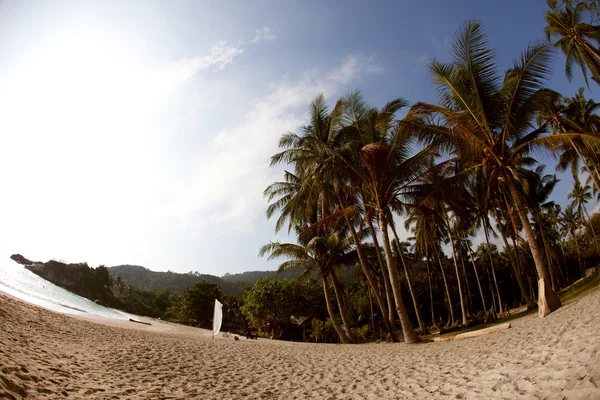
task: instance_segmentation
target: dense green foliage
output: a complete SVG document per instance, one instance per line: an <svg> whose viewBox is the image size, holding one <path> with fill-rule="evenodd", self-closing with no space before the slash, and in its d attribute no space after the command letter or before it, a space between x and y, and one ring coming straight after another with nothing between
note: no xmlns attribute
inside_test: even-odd
<svg viewBox="0 0 600 400"><path fill-rule="evenodd" d="M222 299L222 294L219 288L216 284L201 281L195 283L187 288L182 295L180 307L180 315L185 319L194 323L196 325L208 329L212 327L212 322L215 299Z"/></svg>
<svg viewBox="0 0 600 400"><path fill-rule="evenodd" d="M277 339L290 337L294 334L289 331L291 325L298 322L304 322L307 318L315 317L324 319L324 300L317 283L313 281L298 285L293 281L288 279L276 280L269 278L265 278L260 280L244 294L244 304L240 309L250 323L269 336Z"/></svg>

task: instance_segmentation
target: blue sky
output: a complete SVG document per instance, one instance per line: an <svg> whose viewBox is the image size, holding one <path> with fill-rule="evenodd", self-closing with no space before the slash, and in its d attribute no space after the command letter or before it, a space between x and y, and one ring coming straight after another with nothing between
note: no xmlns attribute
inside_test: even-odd
<svg viewBox="0 0 600 400"><path fill-rule="evenodd" d="M500 71L506 69L529 41L543 38L545 1L389 1L362 2L354 1L122 1L116 2L9 1L0 2L0 110L0 185L5 189L0 212L0 249L7 254L19 252L30 258L87 261L92 265L140 264L155 270L194 271L219 275L251 270L276 268L276 264L257 257L258 249L269 240L284 239L265 218L266 201L261 195L266 186L281 177L281 168L268 168L269 157L276 152L279 135L305 124L309 101L322 92L331 103L351 90L360 89L371 104L379 106L398 96L412 102L437 100L426 63L433 58L447 61L453 34L466 19L483 20L490 44L497 49ZM583 84L578 75L571 84L564 77L564 57L557 53L554 77L548 86L571 95ZM564 205L572 184L567 174L556 191L555 199Z"/></svg>

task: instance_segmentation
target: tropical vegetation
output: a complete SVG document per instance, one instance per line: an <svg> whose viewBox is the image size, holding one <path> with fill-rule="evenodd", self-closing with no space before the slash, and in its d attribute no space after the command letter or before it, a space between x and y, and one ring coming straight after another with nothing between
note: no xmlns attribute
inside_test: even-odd
<svg viewBox="0 0 600 400"><path fill-rule="evenodd" d="M538 308L542 317L561 307L558 293L600 261L598 216L586 208L600 193L598 106L581 88L570 98L547 87L555 61L555 46L565 52L567 77L571 78L576 63L589 86L588 75L600 84L600 28L583 20L585 15L595 18L597 10L590 2L548 1L546 39L528 44L507 71L499 70L496 55L478 21L467 21L455 34L449 61L432 60L429 65L438 95L437 103L409 102L402 98L393 99L380 108L369 105L358 90L329 105L321 94L310 104L308 123L297 132L284 133L279 142L280 152L272 156L271 166L284 165L283 179L264 190L269 203L267 218L277 217L276 229L295 233L289 242L271 242L262 247L260 255L282 260L279 271L299 270L298 284L316 271L327 306L327 318L342 343L354 343L370 337L417 343L423 334L494 319L515 307ZM570 168L574 176L570 205L564 209L550 198L559 180L544 164L555 157L558 171ZM369 318L364 318L357 300L361 297L369 301ZM343 270L354 270L354 280L344 283L339 277ZM402 241L399 230L403 225L411 237Z"/></svg>

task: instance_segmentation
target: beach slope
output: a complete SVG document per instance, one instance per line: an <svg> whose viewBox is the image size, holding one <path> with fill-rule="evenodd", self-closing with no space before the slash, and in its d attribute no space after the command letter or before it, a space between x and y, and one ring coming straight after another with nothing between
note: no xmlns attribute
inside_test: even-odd
<svg viewBox="0 0 600 400"><path fill-rule="evenodd" d="M309 399L484 398L600 399L600 290L591 294L569 304L543 319L533 315L512 321L512 328L496 333L468 339L415 345L395 344L337 345L223 338L212 340L208 331L154 321L151 326L129 322L98 323L55 313L0 294L0 398L163 399Z"/></svg>

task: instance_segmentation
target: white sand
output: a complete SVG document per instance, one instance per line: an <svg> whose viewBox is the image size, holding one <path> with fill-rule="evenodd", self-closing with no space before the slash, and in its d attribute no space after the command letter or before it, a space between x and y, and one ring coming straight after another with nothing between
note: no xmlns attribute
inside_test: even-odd
<svg viewBox="0 0 600 400"><path fill-rule="evenodd" d="M533 399L600 399L600 295L600 290L562 308L541 321L535 314L512 322L512 327L502 332L464 340L414 345L396 344L333 345L225 338L211 339L211 332L152 320L151 326L126 322L88 321L59 314L0 295L0 398L157 399L327 399L465 398L470 399L520 398Z"/></svg>

